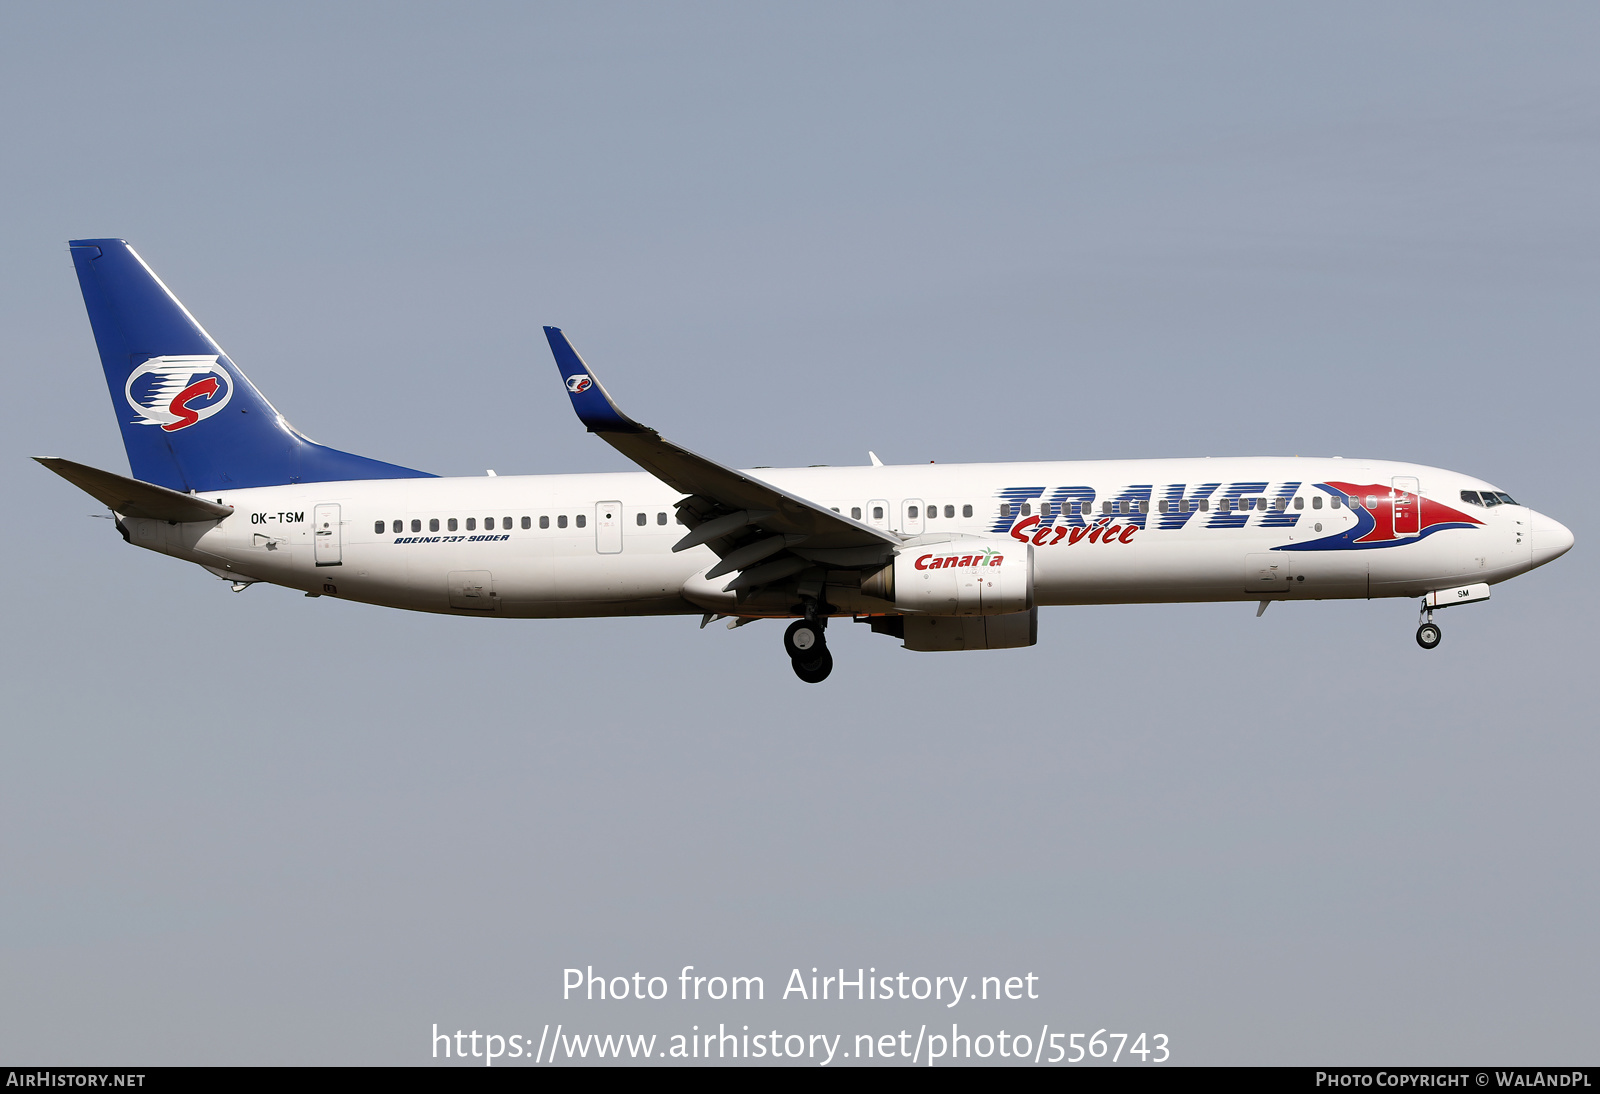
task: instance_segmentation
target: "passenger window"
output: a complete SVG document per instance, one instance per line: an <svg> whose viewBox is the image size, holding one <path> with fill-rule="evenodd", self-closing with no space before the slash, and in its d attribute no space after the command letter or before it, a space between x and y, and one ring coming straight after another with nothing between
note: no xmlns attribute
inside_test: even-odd
<svg viewBox="0 0 1600 1094"><path fill-rule="evenodd" d="M1320 510L1323 506L1323 499L1322 495L1314 495L1312 498L1311 507L1314 509Z"/></svg>
<svg viewBox="0 0 1600 1094"><path fill-rule="evenodd" d="M418 518L411 521L411 532L416 533L421 531L421 522Z"/></svg>
<svg viewBox="0 0 1600 1094"><path fill-rule="evenodd" d="M465 527L467 531L475 531L477 525L476 518L467 518L466 520Z"/></svg>
<svg viewBox="0 0 1600 1094"><path fill-rule="evenodd" d="M381 520L375 522L375 534L382 534L385 529L385 522Z"/></svg>
<svg viewBox="0 0 1600 1094"><path fill-rule="evenodd" d="M1169 504L1167 500L1163 499L1158 501L1158 513L1165 514L1169 512Z"/></svg>
<svg viewBox="0 0 1600 1094"><path fill-rule="evenodd" d="M1305 500L1303 496L1298 496L1294 498L1294 508L1298 510L1303 510L1305 507Z"/></svg>
<svg viewBox="0 0 1600 1094"><path fill-rule="evenodd" d="M399 535L403 530L403 522L399 520L394 520L392 526L392 532Z"/></svg>
<svg viewBox="0 0 1600 1094"><path fill-rule="evenodd" d="M548 529L550 526L550 519L548 515L541 515L539 519L539 527L542 529Z"/></svg>
<svg viewBox="0 0 1600 1094"><path fill-rule="evenodd" d="M1199 510L1203 512L1208 512L1210 509L1210 499L1200 499L1198 502Z"/></svg>
<svg viewBox="0 0 1600 1094"><path fill-rule="evenodd" d="M973 507L969 504L963 506L963 516L969 518L973 516Z"/></svg>
<svg viewBox="0 0 1600 1094"><path fill-rule="evenodd" d="M952 505L944 505L944 517L948 519L953 519L955 515L955 507Z"/></svg>
<svg viewBox="0 0 1600 1094"><path fill-rule="evenodd" d="M831 507L833 512L837 513L841 513L841 509L838 507Z"/></svg>
<svg viewBox="0 0 1600 1094"><path fill-rule="evenodd" d="M642 511L636 514L636 525L642 527L646 525L647 521L647 514Z"/></svg>
<svg viewBox="0 0 1600 1094"><path fill-rule="evenodd" d="M501 529L509 531L513 528L513 521L511 517L507 516L501 518Z"/></svg>
<svg viewBox="0 0 1600 1094"><path fill-rule="evenodd" d="M568 518L565 514L557 516L557 528L566 528L568 525Z"/></svg>
<svg viewBox="0 0 1600 1094"><path fill-rule="evenodd" d="M873 506L873 520L879 520L883 519L884 513L882 506Z"/></svg>
<svg viewBox="0 0 1600 1094"><path fill-rule="evenodd" d="M1139 508L1139 512L1147 514L1150 510L1149 499L1140 499L1138 503Z"/></svg>
<svg viewBox="0 0 1600 1094"><path fill-rule="evenodd" d="M1032 508L1030 502L1024 502L1021 506L1021 515L1026 517L1032 515Z"/></svg>
<svg viewBox="0 0 1600 1094"><path fill-rule="evenodd" d="M1366 507L1369 509L1375 509L1377 506L1378 500L1376 496L1370 495L1366 497Z"/></svg>
<svg viewBox="0 0 1600 1094"><path fill-rule="evenodd" d="M667 514L663 511L658 512L656 522L658 526L665 526L667 523Z"/></svg>
<svg viewBox="0 0 1600 1094"><path fill-rule="evenodd" d="M447 522L447 530L453 532L457 530L458 526L458 522L456 518L449 518Z"/></svg>
<svg viewBox="0 0 1600 1094"><path fill-rule="evenodd" d="M439 520L437 518L429 519L429 532L437 532L440 528Z"/></svg>
<svg viewBox="0 0 1600 1094"><path fill-rule="evenodd" d="M851 507L851 519L860 520L862 515L861 507Z"/></svg>
<svg viewBox="0 0 1600 1094"><path fill-rule="evenodd" d="M1178 510L1181 513L1188 513L1192 511L1194 507L1188 498L1179 499Z"/></svg>
<svg viewBox="0 0 1600 1094"><path fill-rule="evenodd" d="M1110 514L1112 511L1112 504L1109 500L1105 502L1102 502L1101 509L1101 514Z"/></svg>
<svg viewBox="0 0 1600 1094"><path fill-rule="evenodd" d="M907 512L908 519L914 520L918 518L918 507L914 506L909 506Z"/></svg>
<svg viewBox="0 0 1600 1094"><path fill-rule="evenodd" d="M575 518L576 527L581 528L585 527L586 523L586 515L582 514L578 514Z"/></svg>
<svg viewBox="0 0 1600 1094"><path fill-rule="evenodd" d="M531 518L527 516L523 516L520 521L522 529L527 530L531 528Z"/></svg>

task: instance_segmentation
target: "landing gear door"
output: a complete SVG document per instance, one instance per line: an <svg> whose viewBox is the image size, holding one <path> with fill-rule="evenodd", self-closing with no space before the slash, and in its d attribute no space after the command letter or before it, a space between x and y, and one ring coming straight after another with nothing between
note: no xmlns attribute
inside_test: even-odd
<svg viewBox="0 0 1600 1094"><path fill-rule="evenodd" d="M314 545L314 563L318 567L342 565L341 526L340 505L335 503L314 505L313 541Z"/></svg>
<svg viewBox="0 0 1600 1094"><path fill-rule="evenodd" d="M1420 483L1415 477L1398 476L1393 478L1392 500L1394 533L1396 537L1413 537L1420 533Z"/></svg>

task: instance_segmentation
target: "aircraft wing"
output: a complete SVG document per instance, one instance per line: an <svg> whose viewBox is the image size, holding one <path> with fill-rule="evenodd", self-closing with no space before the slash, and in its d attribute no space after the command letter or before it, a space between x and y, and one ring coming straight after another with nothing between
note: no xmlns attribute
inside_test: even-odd
<svg viewBox="0 0 1600 1094"><path fill-rule="evenodd" d="M178 523L220 520L232 514L232 507L216 504L192 495L56 457L34 457L36 461L94 497L116 512L130 517L159 519Z"/></svg>
<svg viewBox="0 0 1600 1094"><path fill-rule="evenodd" d="M687 497L678 504L680 519L691 531L673 548L680 551L706 542L723 560L708 572L707 577L741 571L726 589L745 589L786 580L815 565L844 569L882 565L902 540L892 533L872 527L768 483L679 447L622 412L558 327L543 328L577 414L585 426L645 470Z"/></svg>

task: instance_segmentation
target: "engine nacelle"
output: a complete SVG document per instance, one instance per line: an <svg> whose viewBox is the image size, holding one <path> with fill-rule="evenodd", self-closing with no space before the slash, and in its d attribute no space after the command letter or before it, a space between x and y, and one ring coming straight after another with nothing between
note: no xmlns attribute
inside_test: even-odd
<svg viewBox="0 0 1600 1094"><path fill-rule="evenodd" d="M862 580L862 593L891 603L897 611L908 614L938 616L1004 615L1033 609L1033 549L1030 543L966 536L929 544L909 544L899 549L893 562Z"/></svg>

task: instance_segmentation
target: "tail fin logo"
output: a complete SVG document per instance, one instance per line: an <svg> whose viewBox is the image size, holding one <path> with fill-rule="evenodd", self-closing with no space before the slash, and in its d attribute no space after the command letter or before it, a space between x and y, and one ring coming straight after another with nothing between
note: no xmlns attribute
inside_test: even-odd
<svg viewBox="0 0 1600 1094"><path fill-rule="evenodd" d="M125 385L125 396L129 405L140 415L135 424L158 426L167 433L182 430L219 412L230 401L234 388L233 380L214 354L151 357L132 371Z"/></svg>
<svg viewBox="0 0 1600 1094"><path fill-rule="evenodd" d="M579 374L569 377L566 382L566 386L572 394L579 394L589 389L593 383L592 379L586 374Z"/></svg>

